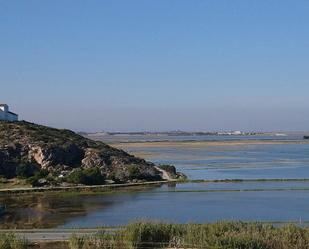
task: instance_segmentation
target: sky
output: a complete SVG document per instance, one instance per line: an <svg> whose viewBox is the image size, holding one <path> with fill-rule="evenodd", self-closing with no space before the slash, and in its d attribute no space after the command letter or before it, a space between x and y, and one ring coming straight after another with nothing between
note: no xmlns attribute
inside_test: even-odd
<svg viewBox="0 0 309 249"><path fill-rule="evenodd" d="M21 119L60 128L66 128L78 131L165 131L169 130L210 131L242 130L247 131L309 131L309 14L309 1L305 0L115 0L0 0L0 102L9 104L12 111L17 112Z"/></svg>

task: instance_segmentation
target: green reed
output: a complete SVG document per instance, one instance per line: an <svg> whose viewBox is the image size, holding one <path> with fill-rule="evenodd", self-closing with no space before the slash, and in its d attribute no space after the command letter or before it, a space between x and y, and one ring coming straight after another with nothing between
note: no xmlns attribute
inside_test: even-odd
<svg viewBox="0 0 309 249"><path fill-rule="evenodd" d="M81 239L73 235L70 242L70 249L100 249L144 249L159 248L210 249L309 249L309 229L298 227L294 225L287 225L280 227L275 227L271 225L256 223L234 222L219 222L211 224L170 224L159 222L136 222L128 225L122 229L110 234L104 233L92 236L82 238L82 243L77 242Z"/></svg>
<svg viewBox="0 0 309 249"><path fill-rule="evenodd" d="M27 249L28 245L29 244L27 240L23 238L20 238L12 234L0 234L0 249Z"/></svg>

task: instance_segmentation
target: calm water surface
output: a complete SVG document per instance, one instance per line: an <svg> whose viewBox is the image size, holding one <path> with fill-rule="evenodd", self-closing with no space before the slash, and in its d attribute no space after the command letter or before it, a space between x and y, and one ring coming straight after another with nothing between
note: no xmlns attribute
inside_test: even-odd
<svg viewBox="0 0 309 249"><path fill-rule="evenodd" d="M218 220L235 220L277 222L309 222L309 182L300 182L269 182L265 183L259 182L227 183L194 183L167 185L132 191L122 191L118 193L109 194L60 196L53 194L5 198L0 199L6 202L10 211L1 221L0 228L13 228L54 227L63 228L90 227L123 225L138 219L150 219L184 223L189 222L212 222Z"/></svg>
<svg viewBox="0 0 309 249"><path fill-rule="evenodd" d="M168 185L123 191L108 194L74 195L51 194L5 197L0 197L0 203L6 203L9 212L4 216L0 218L0 228L47 227L59 227L63 228L76 227L89 227L121 225L137 219L146 219L165 220L173 222L212 222L218 220L234 220L280 222L309 222L309 180L290 180L288 181L251 181L231 182L191 183ZM248 145L187 147L183 146L167 147L150 146L144 147L130 147L129 143L123 149L136 154L144 154L145 158L157 163L167 163L174 164L178 170L184 172L191 179L300 179L309 178L309 144L292 143L294 144L264 144Z"/></svg>
<svg viewBox="0 0 309 249"><path fill-rule="evenodd" d="M159 164L171 164L176 166L178 170L186 174L191 179L252 179L295 178L300 179L305 178L309 178L309 144L296 144L267 144L223 146L205 146L190 148L192 147L165 147L161 148L155 147L137 148L124 145L124 149L135 154L143 153L144 157L149 160Z"/></svg>

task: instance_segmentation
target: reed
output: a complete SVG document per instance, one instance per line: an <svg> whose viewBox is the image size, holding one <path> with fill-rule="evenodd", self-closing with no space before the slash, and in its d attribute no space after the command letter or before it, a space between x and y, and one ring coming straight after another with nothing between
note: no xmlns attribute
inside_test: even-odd
<svg viewBox="0 0 309 249"><path fill-rule="evenodd" d="M112 234L108 234L104 233L89 237L83 237L83 243L70 243L70 249L139 249L164 248L199 249L309 249L309 229L298 227L294 225L288 225L280 227L275 227L271 225L256 223L234 222L219 222L211 224L170 224L158 222L137 222L128 225L122 229ZM79 241L80 238L72 237L71 240Z"/></svg>
<svg viewBox="0 0 309 249"><path fill-rule="evenodd" d="M27 249L27 248L29 244L27 240L23 238L20 238L12 234L0 234L0 249Z"/></svg>

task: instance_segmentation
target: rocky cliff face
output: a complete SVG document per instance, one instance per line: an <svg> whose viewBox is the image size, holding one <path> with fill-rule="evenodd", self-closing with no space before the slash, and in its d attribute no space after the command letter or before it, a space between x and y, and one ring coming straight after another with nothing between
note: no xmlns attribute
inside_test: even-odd
<svg viewBox="0 0 309 249"><path fill-rule="evenodd" d="M122 182L148 180L162 180L162 172L156 169L153 164L142 159L133 156L121 150L113 148L101 142L91 140L83 137L71 131L55 129L22 121L23 122L8 122L0 121L0 175L9 178L15 177L21 175L24 177L32 177L38 172L42 171L56 182L62 182L69 178L73 171L97 168L103 177L107 180Z"/></svg>

